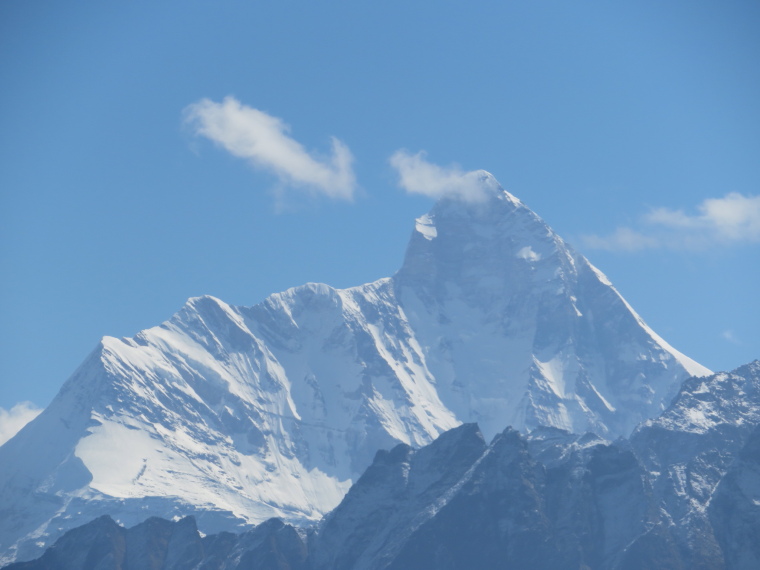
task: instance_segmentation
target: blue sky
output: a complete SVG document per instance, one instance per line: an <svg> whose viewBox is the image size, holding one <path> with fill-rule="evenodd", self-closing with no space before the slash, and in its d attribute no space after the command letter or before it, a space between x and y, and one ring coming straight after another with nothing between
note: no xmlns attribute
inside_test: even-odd
<svg viewBox="0 0 760 570"><path fill-rule="evenodd" d="M343 288L390 275L400 266L414 218L429 210L434 199L402 189L390 157L402 149L408 164L444 176L485 168L605 272L642 317L673 346L712 369L730 369L760 356L759 306L760 270L760 4L753 0L612 3L604 1L476 2L75 2L5 0L0 5L0 250L0 415L22 400L44 407L103 335L128 336L169 318L189 297L209 293L234 304L253 305L270 293L315 280Z"/></svg>

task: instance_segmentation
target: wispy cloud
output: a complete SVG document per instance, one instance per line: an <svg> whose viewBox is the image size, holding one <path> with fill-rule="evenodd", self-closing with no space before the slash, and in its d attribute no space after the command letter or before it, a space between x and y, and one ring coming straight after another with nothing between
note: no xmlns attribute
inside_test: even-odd
<svg viewBox="0 0 760 570"><path fill-rule="evenodd" d="M722 332L721 337L725 340L733 344L740 345L742 344L733 331L729 329Z"/></svg>
<svg viewBox="0 0 760 570"><path fill-rule="evenodd" d="M742 243L760 243L760 196L747 196L737 193L730 193L722 198L707 199L698 205L694 214L690 214L683 211L664 208L653 209L642 218L638 228L620 227L612 234L605 236L587 235L582 238L587 247L615 251L633 251L658 248L699 250L720 245L728 245Z"/></svg>
<svg viewBox="0 0 760 570"><path fill-rule="evenodd" d="M0 408L0 446L10 439L28 423L39 415L43 411L30 402L22 402L15 405L9 410L5 410L4 408Z"/></svg>
<svg viewBox="0 0 760 570"><path fill-rule="evenodd" d="M613 234L606 236L587 235L582 237L584 244L588 247L594 249L632 251L638 251L644 249L659 247L659 242L657 238L644 234L626 227L620 227Z"/></svg>
<svg viewBox="0 0 760 570"><path fill-rule="evenodd" d="M291 129L283 120L241 103L230 95L220 103L204 99L190 105L184 111L185 120L194 129L195 133L211 140L235 156L248 160L254 167L266 170L276 175L284 186L305 190L313 194L337 199L352 200L356 189L356 181L352 166L353 157L347 146L332 136L330 156L318 157L306 151L303 146L289 135Z"/></svg>
<svg viewBox="0 0 760 570"><path fill-rule="evenodd" d="M428 162L424 151L412 154L405 150L398 150L390 158L390 164L398 173L400 186L409 193L420 194L434 198L449 196L457 197L469 201L482 201L487 195L483 183L484 171L464 171L455 165L444 167Z"/></svg>

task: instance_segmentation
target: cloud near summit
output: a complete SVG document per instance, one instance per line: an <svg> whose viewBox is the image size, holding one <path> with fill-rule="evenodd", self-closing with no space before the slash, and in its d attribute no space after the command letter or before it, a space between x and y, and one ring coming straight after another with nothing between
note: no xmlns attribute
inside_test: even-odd
<svg viewBox="0 0 760 570"><path fill-rule="evenodd" d="M301 144L289 135L290 127L281 119L243 104L230 95L220 103L204 99L190 105L184 111L185 122L193 128L196 135L202 135L222 147L233 155L247 160L256 168L266 170L276 175L283 185L306 190L315 195L322 195L335 199L352 200L356 189L356 181L352 166L354 158L347 146L335 137L331 139L331 154L323 159L307 152Z"/></svg>
<svg viewBox="0 0 760 570"><path fill-rule="evenodd" d="M0 446L10 439L28 423L39 415L43 411L30 402L21 402L13 406L9 411L0 406Z"/></svg>
<svg viewBox="0 0 760 570"><path fill-rule="evenodd" d="M399 185L409 193L420 194L437 199L445 196L450 197L456 197L468 201L482 201L487 195L480 178L483 171L475 171L465 172L455 165L447 167L441 167L426 160L426 154L423 150L413 155L404 149L395 152L389 159L391 165L397 172L399 176Z"/></svg>
<svg viewBox="0 0 760 570"><path fill-rule="evenodd" d="M634 251L657 248L699 250L721 245L745 243L760 243L760 196L746 196L733 192L721 198L706 199L696 207L696 214L689 214L680 209L658 208L653 209L642 218L638 229L620 227L613 234L606 236L584 236L583 241L590 248L614 251Z"/></svg>

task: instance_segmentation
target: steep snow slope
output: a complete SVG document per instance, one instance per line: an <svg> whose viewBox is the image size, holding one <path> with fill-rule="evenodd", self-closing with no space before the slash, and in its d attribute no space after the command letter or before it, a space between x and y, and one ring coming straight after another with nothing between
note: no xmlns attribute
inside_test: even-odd
<svg viewBox="0 0 760 570"><path fill-rule="evenodd" d="M397 297L426 356L426 366L436 380L441 401L463 421L477 421L488 438L508 424L520 429L548 425L578 432L591 430L602 435L627 435L643 419L657 415L674 396L681 381L686 375L704 375L710 372L670 347L643 322L600 272L556 235L541 219L484 172L480 176L488 197L481 201L441 200L429 214L419 219L402 268L395 277Z"/></svg>
<svg viewBox="0 0 760 570"><path fill-rule="evenodd" d="M105 513L115 513L121 521L131 525L154 513L166 516L195 513L204 531L219 530L278 516L291 520L316 519L339 502L354 476L369 462L376 449L401 441L418 446L459 423L440 402L426 375L415 376L416 364L400 345L406 331L388 329L381 319L399 323L398 308L387 302L390 282L386 280L340 293L322 285L309 285L277 295L251 309L236 309L210 297L193 299L169 322L125 340L107 338L70 380L47 410L0 450L1 478L0 526L4 536L25 537L17 555L24 558L65 529ZM359 305L372 307L374 315L362 316ZM4 543L13 555L16 545Z"/></svg>
<svg viewBox="0 0 760 570"><path fill-rule="evenodd" d="M47 409L0 450L0 551L6 560L29 558L67 529L109 512L130 526L152 515L168 517L196 514L201 531L209 532L279 516L291 521L314 520L335 506L378 449L401 443L418 447L462 422L478 421L489 440L508 423L521 430L546 425L577 431L593 430L607 437L627 435L638 422L662 411L686 376L709 372L671 348L644 324L601 273L568 246L531 211L482 172L483 199L474 203L445 198L417 222L402 269L394 277L342 291L314 283L276 294L254 307L234 307L211 297L192 298L170 321L126 339L104 338Z"/></svg>

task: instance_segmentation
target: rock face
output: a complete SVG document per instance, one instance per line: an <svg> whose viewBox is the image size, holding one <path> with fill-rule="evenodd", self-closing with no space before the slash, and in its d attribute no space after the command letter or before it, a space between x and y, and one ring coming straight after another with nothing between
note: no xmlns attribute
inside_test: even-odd
<svg viewBox="0 0 760 570"><path fill-rule="evenodd" d="M0 563L31 558L65 531L107 513L117 513L122 524L135 525L151 515L169 518L194 515L203 533L235 530L276 516L291 522L315 521L337 505L380 448L423 446L462 422L477 422L488 440L508 425L520 430L549 426L581 433L589 430L609 438L628 435L639 422L661 413L686 377L710 372L671 348L647 327L601 273L560 238L528 208L482 172L483 199L475 202L444 199L417 221L402 268L392 277L342 291L312 283L274 295L253 307L234 307L212 297L193 298L169 321L125 339L104 338L43 413L0 449Z"/></svg>
<svg viewBox="0 0 760 570"><path fill-rule="evenodd" d="M760 426L756 426L753 432L725 475L717 486L707 512L716 540L725 554L727 567L747 569L760 567Z"/></svg>
<svg viewBox="0 0 760 570"><path fill-rule="evenodd" d="M747 535L757 531L760 479L757 467L760 455L753 455L752 450L756 449L757 427L760 423L760 362L756 361L728 373L719 373L709 377L688 379L670 406L659 418L645 422L635 430L631 438L631 444L648 472L655 494L665 510L679 542L691 555L686 559L688 568L720 568L724 557L728 568L757 568L758 550L753 554L755 563L749 565L731 558L739 552L748 557L751 551L746 548ZM742 510L747 526L742 526L741 518L733 518Z"/></svg>
<svg viewBox="0 0 760 570"><path fill-rule="evenodd" d="M401 446L379 457L352 489L338 508L326 517L313 541L311 561L314 569L447 568L614 568L632 562L631 545L650 540L651 530L661 522L642 468L632 452L590 436L580 437L550 427L527 439L509 427L486 448L475 425L465 425L446 434L417 453ZM454 461L456 468L449 473L437 460L432 474L422 453L443 459L448 456L473 458L467 462ZM662 542L675 551L667 531L663 529ZM545 462L540 460L541 455L553 456Z"/></svg>
<svg viewBox="0 0 760 570"><path fill-rule="evenodd" d="M227 533L201 538L188 518L175 523L153 519L126 532L106 517L68 533L38 561L18 564L9 569L84 568L83 560L132 560L130 552L140 550L143 568L297 568L301 570L413 570L426 567L449 570L512 568L563 569L718 568L748 570L760 565L760 361L731 372L687 380L671 406L657 418L639 425L632 438L610 442L592 434L578 435L553 427L539 427L526 436L508 427L487 444L476 424L459 425L418 450L401 443L389 451L380 451L337 508L309 531L299 531L273 519L240 536Z"/></svg>

